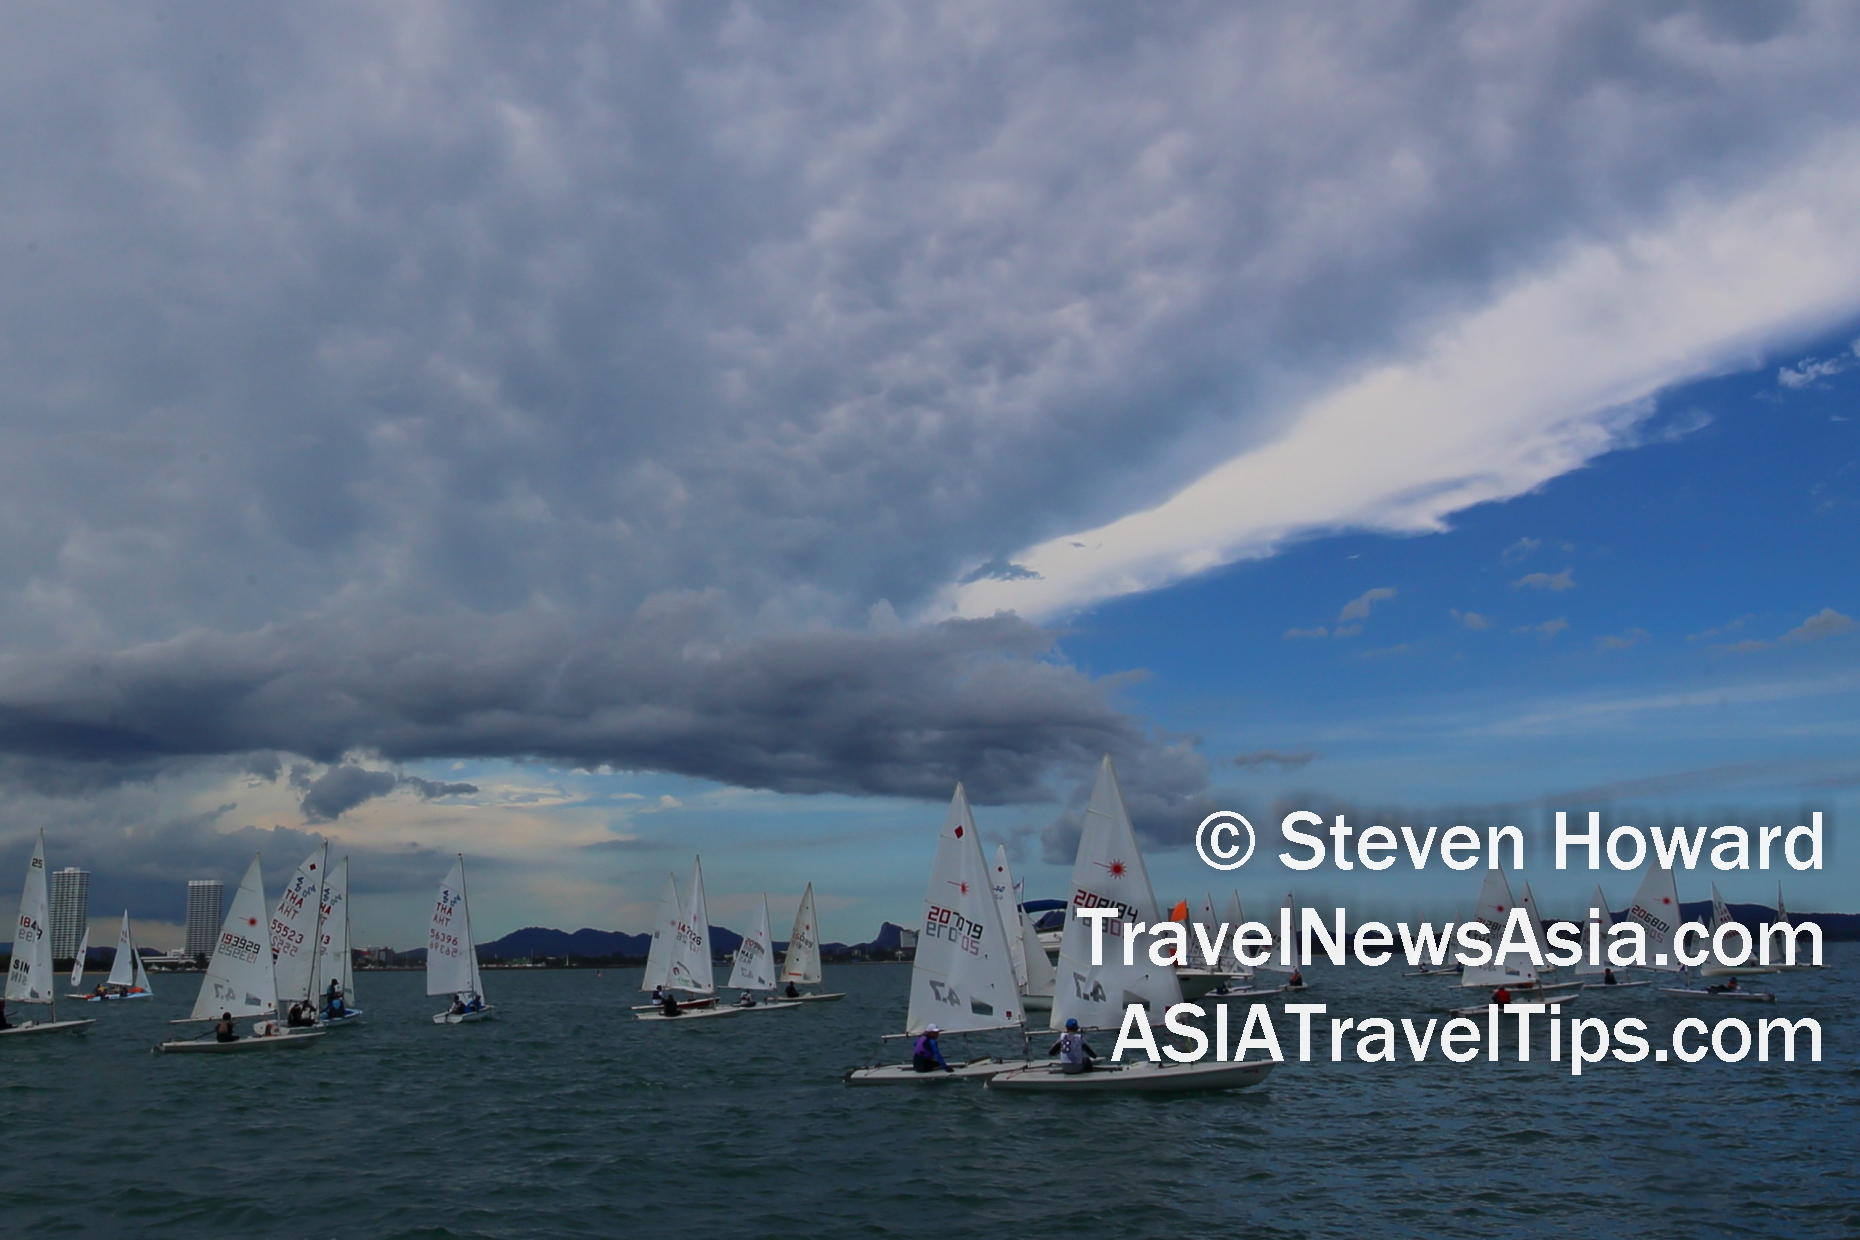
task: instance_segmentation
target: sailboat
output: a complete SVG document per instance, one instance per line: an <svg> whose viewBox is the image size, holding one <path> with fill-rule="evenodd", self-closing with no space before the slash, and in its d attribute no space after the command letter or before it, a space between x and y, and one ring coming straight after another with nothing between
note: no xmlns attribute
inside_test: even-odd
<svg viewBox="0 0 1860 1240"><path fill-rule="evenodd" d="M166 1053L241 1053L275 1049L304 1048L323 1036L320 1031L302 1029L284 1030L271 1018L277 1011L276 978L265 930L267 914L260 859L255 855L236 893L209 963L190 1016L172 1024L205 1023L254 1016L263 1017L253 1027L252 1036L226 1041L196 1039L163 1041L154 1049Z"/></svg>
<svg viewBox="0 0 1860 1240"><path fill-rule="evenodd" d="M1778 882L1775 920L1771 932L1771 959L1776 969L1783 972L1823 969L1826 965L1813 962L1798 955L1794 964L1785 963L1787 948L1782 940L1788 933L1792 922L1784 904L1781 886Z"/></svg>
<svg viewBox="0 0 1860 1240"><path fill-rule="evenodd" d="M813 887L810 882L805 890L792 927L778 980L783 985L783 998L805 1002L825 1002L843 1000L845 992L801 992L796 988L807 985L823 985L820 945Z"/></svg>
<svg viewBox="0 0 1860 1240"><path fill-rule="evenodd" d="M1193 924L1202 925L1211 934L1220 923L1216 922L1211 894L1204 894L1204 900L1190 926L1190 940L1189 959L1179 964L1176 970L1178 982L1185 999L1193 1000L1208 994L1228 979L1228 975L1221 969L1219 959L1205 959L1194 935Z"/></svg>
<svg viewBox="0 0 1860 1240"><path fill-rule="evenodd" d="M1061 944L1058 985L1049 1025L1056 1031L1075 1019L1082 1030L1119 1031L1131 1006L1142 1005L1152 1026L1161 1025L1168 1008L1183 1000L1174 963L1158 966L1151 957L1148 944L1139 942L1124 963L1128 936L1139 935L1138 923L1153 925L1159 920L1156 900L1122 797L1111 758L1104 756L1084 818L1071 884L1070 910ZM1243 1088L1264 1081L1274 1065L1271 1061L1233 1062L1223 1060L1160 1064L1143 1059L1124 1063L1100 1063L1087 1072L1067 1074L1057 1063L1033 1064L989 1077L988 1088L1024 1092L1187 1092ZM1092 964L1093 924L1077 915L1079 908L1117 908L1118 918L1103 920L1100 963Z"/></svg>
<svg viewBox="0 0 1860 1240"><path fill-rule="evenodd" d="M0 1028L0 1037L14 1037L47 1032L82 1032L95 1022L91 1019L58 1021L56 1013L54 972L49 935L49 901L44 853L44 834L40 830L29 864L21 899L5 992L7 1003L48 1004L50 1019L42 1022L28 1021ZM0 1025L10 1019L0 1012Z"/></svg>
<svg viewBox="0 0 1860 1240"><path fill-rule="evenodd" d="M1002 912L962 785L958 784L941 830L925 897L924 916L916 947L904 1034L889 1037L916 1038L932 1028L950 1034L1026 1029ZM949 1080L984 1078L1028 1063L985 1057L952 1066L953 1071L917 1071L912 1063L882 1065L855 1070L844 1078L849 1085L915 1084Z"/></svg>
<svg viewBox="0 0 1860 1240"><path fill-rule="evenodd" d="M1753 950L1749 963L1739 966L1716 964L1704 965L1699 970L1700 977L1754 976L1779 972L1778 968L1754 963L1759 958ZM1734 921L1714 882L1711 886L1712 915L1710 927L1714 935L1719 928Z"/></svg>
<svg viewBox="0 0 1860 1240"><path fill-rule="evenodd" d="M1589 907L1598 915L1600 942L1602 946L1602 962L1591 964L1586 947L1583 958L1574 968L1575 975L1581 978L1605 979L1584 981L1585 990L1592 989L1606 991L1650 986L1652 982L1645 980L1606 980L1614 974L1614 967L1607 962L1606 954L1613 920L1605 897L1598 883L1594 890Z"/></svg>
<svg viewBox="0 0 1860 1240"><path fill-rule="evenodd" d="M74 956L70 978L70 983L73 988L82 987L82 979L86 969L89 946L89 929L87 923Z"/></svg>
<svg viewBox="0 0 1860 1240"><path fill-rule="evenodd" d="M324 882L319 919L318 945L313 988L320 1026L333 1029L361 1024L366 1014L354 1006L353 965L350 944L348 888L348 856L330 867Z"/></svg>
<svg viewBox="0 0 1860 1240"><path fill-rule="evenodd" d="M1662 865L1657 861L1651 861L1627 915L1628 919L1642 925L1650 969L1678 974L1681 982L1687 981L1687 968L1679 961L1675 948L1675 940L1682 923L1675 877L1670 867ZM1694 999L1724 999L1773 1003L1775 995L1731 989L1736 984L1734 980L1725 987L1712 988L1680 986L1658 988L1660 994L1672 997Z"/></svg>
<svg viewBox="0 0 1860 1240"><path fill-rule="evenodd" d="M1016 979L1021 992L1023 1008L1030 1013L1051 1012L1057 974L1051 960L1042 948L1029 920L1021 906L1021 885L1012 877L1004 844L997 844L992 885L1000 911Z"/></svg>
<svg viewBox="0 0 1860 1240"><path fill-rule="evenodd" d="M727 985L742 992L736 1006L743 1010L764 1011L800 1007L799 1001L756 1000L753 993L774 991L776 983L766 893L748 932L733 956L733 969Z"/></svg>
<svg viewBox="0 0 1860 1240"><path fill-rule="evenodd" d="M126 909L123 914L112 968L105 981L93 992L73 994L72 998L94 1002L152 998L152 989L141 958L134 945L129 915Z"/></svg>
<svg viewBox="0 0 1860 1240"><path fill-rule="evenodd" d="M661 1008L635 1011L635 1019L642 1021L684 1021L740 1015L744 1008L717 1006L706 902L700 856L694 860L687 902L673 924L666 967L666 989L703 997L709 1005L688 1007L680 1002L676 1016L669 1015Z"/></svg>
<svg viewBox="0 0 1860 1240"><path fill-rule="evenodd" d="M426 969L428 996L453 995L453 1008L433 1016L433 1023L451 1025L480 1022L491 1017L495 1009L486 1001L471 927L462 853L438 890L430 924Z"/></svg>
<svg viewBox="0 0 1860 1240"><path fill-rule="evenodd" d="M671 986L671 968L673 951L684 922L683 906L676 887L675 876L668 873L665 887L654 924L647 962L641 982L641 990L663 993ZM678 1008L682 1011L716 1006L715 994L677 1001ZM661 1011L660 1003L633 1006L635 1012Z"/></svg>
<svg viewBox="0 0 1860 1240"><path fill-rule="evenodd" d="M1482 988L1496 993L1501 988L1509 991L1512 1001L1572 1003L1582 994L1583 985L1579 980L1547 984L1527 957L1513 951L1502 962L1495 959L1486 965L1465 967L1459 976L1461 988ZM1491 945L1496 952L1514 907L1514 901L1502 865L1486 870L1474 916L1489 928ZM1533 942L1541 952L1541 925L1536 918L1533 901L1525 906L1527 926ZM1452 1008L1455 1015L1483 1014L1488 1004Z"/></svg>
<svg viewBox="0 0 1860 1240"><path fill-rule="evenodd" d="M317 956L320 945L320 922L328 847L325 841L302 862L282 890L270 920L269 931L277 997L281 1009L288 1008L287 1024L294 1028L316 1024L314 992Z"/></svg>
<svg viewBox="0 0 1860 1240"><path fill-rule="evenodd" d="M1273 938L1267 960L1256 966L1257 970L1275 973L1298 974L1298 985L1294 987L1288 984L1287 989L1303 989L1302 970L1298 967L1297 910L1293 895L1288 892L1281 903L1279 920L1271 926ZM1286 946L1288 939L1291 945L1289 956ZM1285 963L1289 958L1293 963Z"/></svg>

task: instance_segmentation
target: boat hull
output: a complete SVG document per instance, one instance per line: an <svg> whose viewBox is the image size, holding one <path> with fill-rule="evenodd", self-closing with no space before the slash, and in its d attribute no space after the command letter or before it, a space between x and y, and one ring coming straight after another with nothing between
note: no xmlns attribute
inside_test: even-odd
<svg viewBox="0 0 1860 1240"><path fill-rule="evenodd" d="M1585 991L1593 990L1598 991L1612 991L1648 987L1652 985L1652 981L1640 980L1614 983L1594 982L1583 983L1583 987Z"/></svg>
<svg viewBox="0 0 1860 1240"><path fill-rule="evenodd" d="M243 1038L230 1042L200 1040L168 1041L157 1044L154 1048L157 1053L214 1054L239 1054L291 1049L305 1049L323 1036L321 1029Z"/></svg>
<svg viewBox="0 0 1860 1240"><path fill-rule="evenodd" d="M797 1000L773 1000L771 1001L761 1001L752 1006L744 1006L732 1005L732 1010L741 1013L747 1014L759 1012L799 1008L802 1004Z"/></svg>
<svg viewBox="0 0 1860 1240"><path fill-rule="evenodd" d="M639 1021L654 1021L680 1024L693 1023L706 1019L735 1017L753 1009L730 1007L711 1007L692 1010L681 1009L678 1016L668 1016L663 1011L655 1010L634 1013L634 1018Z"/></svg>
<svg viewBox="0 0 1860 1240"><path fill-rule="evenodd" d="M82 1032L95 1023L94 1019L36 1022L27 1022L0 1031L0 1037L28 1036L33 1034L63 1032Z"/></svg>
<svg viewBox="0 0 1860 1240"><path fill-rule="evenodd" d="M113 994L101 996L88 992L80 992L68 994L67 998L73 1001L96 1002L107 1002L127 1000L148 999L153 998L152 992L144 992L130 994Z"/></svg>
<svg viewBox="0 0 1860 1240"><path fill-rule="evenodd" d="M715 1007L718 1001L714 995L702 998L680 1001L677 1005L681 1011L689 1011ZM636 1012L661 1011L661 1004L647 1004L645 1005L632 1005L630 1010Z"/></svg>
<svg viewBox="0 0 1860 1240"><path fill-rule="evenodd" d="M488 1005L480 1010L457 1014L448 1012L434 1014L433 1023L440 1025L454 1025L479 1022L491 1018L495 1011L494 1007Z"/></svg>
<svg viewBox="0 0 1860 1240"><path fill-rule="evenodd" d="M1041 1066L1042 1062L984 1058L951 1065L952 1071L919 1072L909 1063L876 1066L848 1071L843 1082L850 1086L925 1086L959 1080L985 1080L1004 1072Z"/></svg>
<svg viewBox="0 0 1860 1240"><path fill-rule="evenodd" d="M1772 1003L1776 1001L1776 997L1773 993L1749 991L1712 991L1701 989L1677 988L1660 988L1659 994L1678 998Z"/></svg>
<svg viewBox="0 0 1860 1240"><path fill-rule="evenodd" d="M357 1009L348 1009L342 1017L334 1019L326 1017L319 1018L318 1029L331 1030L351 1027L360 1025L364 1021L366 1014L365 1010Z"/></svg>
<svg viewBox="0 0 1860 1240"><path fill-rule="evenodd" d="M987 1080L988 1089L1015 1092L1072 1093L1180 1093L1217 1091L1247 1088L1262 1083L1275 1065L1270 1061L1243 1063L1199 1063L1162 1065L1141 1061L1130 1064L1103 1064L1086 1073L1065 1074L1055 1065L1042 1065L999 1074Z"/></svg>
<svg viewBox="0 0 1860 1240"><path fill-rule="evenodd" d="M812 1002L832 1002L842 1000L845 996L845 992L834 992L830 993L816 993L802 994L790 997L784 996L782 1001L807 1003Z"/></svg>

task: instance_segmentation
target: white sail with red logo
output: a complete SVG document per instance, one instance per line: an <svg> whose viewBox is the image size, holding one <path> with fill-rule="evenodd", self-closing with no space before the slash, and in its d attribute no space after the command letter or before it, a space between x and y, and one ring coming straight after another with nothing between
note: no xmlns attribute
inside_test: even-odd
<svg viewBox="0 0 1860 1240"><path fill-rule="evenodd" d="M255 855L237 890L210 959L190 1019L197 1021L214 1019L224 1013L237 1017L269 1015L277 1009L275 981L268 931L268 915L259 856Z"/></svg>
<svg viewBox="0 0 1860 1240"><path fill-rule="evenodd" d="M283 889L270 921L269 938L273 956L277 996L287 1004L311 998L320 937L323 890L326 875L327 845L326 841L303 861Z"/></svg>
<svg viewBox="0 0 1860 1240"><path fill-rule="evenodd" d="M1022 993L1027 993L1028 976L1028 961L1023 939L1018 933L1018 899L1004 844L998 844L991 881L992 888L997 902L1000 906L1012 964L1017 983Z"/></svg>
<svg viewBox="0 0 1860 1240"><path fill-rule="evenodd" d="M670 986L693 994L714 995L716 989L713 970L701 860L695 857L690 883L688 902L684 909L672 947L670 969Z"/></svg>
<svg viewBox="0 0 1860 1240"><path fill-rule="evenodd" d="M1147 935L1139 937L1127 966L1124 949L1136 923L1155 924L1159 919L1154 893L1122 799L1110 757L1105 755L1085 814L1068 899L1051 1025L1058 1030L1071 1018L1087 1029L1120 1029L1128 1004L1144 1003L1152 1023L1160 1023L1167 1008L1183 999L1172 962L1158 965L1151 959ZM1102 919L1100 963L1092 964L1093 924L1077 915L1081 908L1114 907L1118 915Z"/></svg>
<svg viewBox="0 0 1860 1240"><path fill-rule="evenodd" d="M1473 917L1488 928L1490 945L1495 953L1503 939L1503 933L1516 903L1501 865L1487 870ZM1484 966L1466 966L1461 975L1461 987L1498 987L1535 986L1541 983L1528 956L1514 949L1500 962L1496 957Z"/></svg>
<svg viewBox="0 0 1860 1240"><path fill-rule="evenodd" d="M1673 949L1673 941L1682 919L1674 875L1670 867L1661 866L1656 859L1650 863L1625 919L1641 926L1645 935L1645 967L1672 972L1684 972Z"/></svg>
<svg viewBox="0 0 1860 1240"><path fill-rule="evenodd" d="M733 968L727 985L732 988L755 991L773 990L775 985L770 917L765 895L747 934L734 955Z"/></svg>
<svg viewBox="0 0 1860 1240"><path fill-rule="evenodd" d="M49 928L50 920L43 831L39 831L22 891L5 995L8 1002L54 1003L54 977Z"/></svg>
<svg viewBox="0 0 1860 1240"><path fill-rule="evenodd" d="M683 916L682 903L678 894L674 876L668 873L666 884L653 926L651 943L640 989L647 992L670 984L672 952Z"/></svg>
<svg viewBox="0 0 1860 1240"><path fill-rule="evenodd" d="M942 1032L966 1032L1019 1026L1025 1019L1001 911L962 785L958 784L939 837L938 846L925 898L925 909L915 954L906 1030L915 1035L934 1023Z"/></svg>
<svg viewBox="0 0 1860 1240"><path fill-rule="evenodd" d="M426 993L431 996L449 995L483 997L475 948L470 930L462 854L439 888L429 927L429 939L426 966Z"/></svg>
<svg viewBox="0 0 1860 1240"><path fill-rule="evenodd" d="M810 881L804 893L788 939L779 980L785 984L804 985L821 984L823 980L813 887Z"/></svg>

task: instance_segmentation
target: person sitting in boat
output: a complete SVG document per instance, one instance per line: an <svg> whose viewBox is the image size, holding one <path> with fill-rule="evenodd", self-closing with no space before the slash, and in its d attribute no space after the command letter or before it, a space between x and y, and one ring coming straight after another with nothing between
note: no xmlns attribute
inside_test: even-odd
<svg viewBox="0 0 1860 1240"><path fill-rule="evenodd" d="M1613 973L1612 968L1604 968L1603 984L1609 986L1617 985L1617 981Z"/></svg>
<svg viewBox="0 0 1860 1240"><path fill-rule="evenodd" d="M1733 992L1737 991L1737 977L1731 976L1724 984L1714 984L1707 987L1707 993L1714 994Z"/></svg>
<svg viewBox="0 0 1860 1240"><path fill-rule="evenodd" d="M13 1027L7 1019L5 1009L5 998L0 995L0 1030L9 1029Z"/></svg>
<svg viewBox="0 0 1860 1240"><path fill-rule="evenodd" d="M651 994L651 1002L655 1005L662 1005L666 997L666 988L662 985L655 985Z"/></svg>
<svg viewBox="0 0 1860 1240"><path fill-rule="evenodd" d="M926 1026L913 1048L912 1063L914 1071L924 1073L940 1070L952 1074L954 1070L945 1060L938 1045L940 1030L935 1023Z"/></svg>
<svg viewBox="0 0 1860 1240"><path fill-rule="evenodd" d="M1060 1057L1062 1074L1077 1074L1092 1071L1096 1053L1085 1040L1076 1019L1069 1018L1059 1039L1049 1050L1048 1054Z"/></svg>
<svg viewBox="0 0 1860 1240"><path fill-rule="evenodd" d="M1217 983L1211 993L1224 996L1233 993L1228 983L1227 979L1223 976Z"/></svg>
<svg viewBox="0 0 1860 1240"><path fill-rule="evenodd" d="M327 987L325 997L325 1004L327 1015L330 1019L340 1018L344 1013L345 1008L343 992L340 984L337 979L332 978Z"/></svg>
<svg viewBox="0 0 1860 1240"><path fill-rule="evenodd" d="M1495 990L1493 997L1493 1002L1502 1007L1508 1005L1512 1002L1512 997L1511 993L1507 987L1501 986Z"/></svg>
<svg viewBox="0 0 1860 1240"><path fill-rule="evenodd" d="M234 1022L230 1012L223 1012L222 1016L215 1026L215 1037L217 1042L228 1043L238 1040L238 1036Z"/></svg>
<svg viewBox="0 0 1860 1240"><path fill-rule="evenodd" d="M751 1008L757 1005L757 1001L749 992L745 991L739 997L735 1005L740 1008Z"/></svg>
<svg viewBox="0 0 1860 1240"><path fill-rule="evenodd" d="M464 1006L467 1013L482 1011L484 1007L481 997L474 992Z"/></svg>
<svg viewBox="0 0 1860 1240"><path fill-rule="evenodd" d="M791 999L796 999L800 997L800 993L798 990L794 981L791 978L787 983L784 993L785 997Z"/></svg>
<svg viewBox="0 0 1860 1240"><path fill-rule="evenodd" d="M1295 968L1288 981L1288 986L1294 988L1302 988L1304 984L1301 971Z"/></svg>
<svg viewBox="0 0 1860 1240"><path fill-rule="evenodd" d="M448 1011L449 1015L462 1015L466 1013L467 1007L463 995L459 994L455 994L454 1000Z"/></svg>
<svg viewBox="0 0 1860 1240"><path fill-rule="evenodd" d="M661 990L659 1000L661 1014L666 1017L677 1017L682 1013L675 995L671 991Z"/></svg>
<svg viewBox="0 0 1860 1240"><path fill-rule="evenodd" d="M96 986L93 992L93 997L100 999L107 997L111 991L105 982L99 982Z"/></svg>

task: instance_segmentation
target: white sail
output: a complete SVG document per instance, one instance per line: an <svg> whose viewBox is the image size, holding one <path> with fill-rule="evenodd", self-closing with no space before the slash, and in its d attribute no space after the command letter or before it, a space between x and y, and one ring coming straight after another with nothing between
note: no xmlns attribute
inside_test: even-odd
<svg viewBox="0 0 1860 1240"><path fill-rule="evenodd" d="M259 858L256 854L235 894L191 1013L193 1019L210 1019L227 1012L235 1017L272 1014L277 1008L274 970L267 940L268 913Z"/></svg>
<svg viewBox="0 0 1860 1240"><path fill-rule="evenodd" d="M641 984L641 990L650 990L668 985L671 980L671 957L683 916L682 906L673 876L668 873L666 885L653 926L648 958Z"/></svg>
<svg viewBox="0 0 1860 1240"><path fill-rule="evenodd" d="M1671 869L1651 861L1625 918L1641 925L1646 935L1646 966L1672 972L1684 971L1673 951L1673 940L1682 919L1674 875Z"/></svg>
<svg viewBox="0 0 1860 1240"><path fill-rule="evenodd" d="M820 955L820 946L813 889L811 883L806 888L789 937L780 978L782 983L819 984L823 979Z"/></svg>
<svg viewBox="0 0 1860 1240"><path fill-rule="evenodd" d="M52 1002L55 982L49 935L49 904L44 853L44 838L42 830L38 835L23 888L5 994L9 1002Z"/></svg>
<svg viewBox="0 0 1860 1240"><path fill-rule="evenodd" d="M998 844L991 880L992 891L1000 907L1001 923L1007 931L1009 954L1017 984L1022 994L1028 994L1029 972L1024 938L1019 932L1018 902L1004 844Z"/></svg>
<svg viewBox="0 0 1860 1240"><path fill-rule="evenodd" d="M74 956L70 980L72 987L81 987L89 945L88 926L87 924Z"/></svg>
<svg viewBox="0 0 1860 1240"><path fill-rule="evenodd" d="M732 988L747 990L773 990L776 984L774 974L773 953L766 894L747 934L736 952L732 972L727 985Z"/></svg>
<svg viewBox="0 0 1860 1240"><path fill-rule="evenodd" d="M480 995L475 948L471 938L461 854L439 888L430 923L426 973L427 995Z"/></svg>
<svg viewBox="0 0 1860 1240"><path fill-rule="evenodd" d="M1001 912L963 788L959 783L946 816L926 892L924 918L914 959L906 1032L919 1033L931 1022L947 1032L986 1030L1020 1025L1024 1017Z"/></svg>
<svg viewBox="0 0 1860 1240"><path fill-rule="evenodd" d="M1788 929L1792 924L1784 903L1780 881L1778 885L1775 918L1771 931L1771 960L1780 961L1787 958L1787 947Z"/></svg>
<svg viewBox="0 0 1860 1240"><path fill-rule="evenodd" d="M1280 906L1281 912L1279 918L1270 924L1272 939L1268 959L1256 968L1277 973L1290 973L1298 970L1297 960L1301 959L1297 950L1298 938L1297 911L1293 895L1288 892ZM1281 930L1286 924L1291 927L1290 940L1292 944L1291 964L1282 963L1286 959L1285 948L1286 937Z"/></svg>
<svg viewBox="0 0 1860 1240"><path fill-rule="evenodd" d="M1546 949L1545 930L1545 922L1540 913L1528 881L1522 885L1521 901L1527 912L1528 924L1533 943L1541 954ZM1540 972L1545 973L1554 972L1556 967L1547 964Z"/></svg>
<svg viewBox="0 0 1860 1240"><path fill-rule="evenodd" d="M669 983L675 988L694 994L710 995L715 993L715 986L700 856L694 862L687 903L673 946Z"/></svg>
<svg viewBox="0 0 1860 1240"><path fill-rule="evenodd" d="M128 988L134 985L136 978L135 951L132 937L129 914L125 909L121 923L112 968L106 980L108 985Z"/></svg>
<svg viewBox="0 0 1860 1240"><path fill-rule="evenodd" d="M1153 925L1158 919L1156 899L1121 796L1111 759L1105 755L1084 818L1071 884L1068 913L1063 934L1051 1026L1058 1029L1071 1017L1088 1029L1120 1029L1128 1003L1144 1003L1151 1021L1160 1024L1167 1008L1183 999L1173 965L1155 965L1141 936L1133 949L1131 965L1123 963L1126 940L1137 921ZM1117 918L1102 920L1102 961L1092 965L1093 924L1077 915L1079 908L1108 907L1119 909Z"/></svg>
<svg viewBox="0 0 1860 1240"><path fill-rule="evenodd" d="M1515 902L1501 865L1487 870L1474 912L1474 919L1485 924L1490 931L1489 943L1496 952ZM1461 986L1467 987L1524 986L1537 985L1539 980L1528 956L1512 951L1501 964L1495 959L1485 966L1466 966L1461 975Z"/></svg>
<svg viewBox="0 0 1860 1240"><path fill-rule="evenodd" d="M1234 943L1238 936L1243 920L1241 903L1236 889L1230 896L1225 915L1226 922L1229 927L1229 933L1223 944L1219 966L1220 971L1239 973L1248 972L1251 968L1240 961Z"/></svg>
<svg viewBox="0 0 1860 1240"><path fill-rule="evenodd" d="M141 955L131 942L130 953L133 964L134 978L131 987L133 991L152 995L153 991Z"/></svg>
<svg viewBox="0 0 1860 1240"><path fill-rule="evenodd" d="M332 979L338 984L346 1006L353 1007L355 1003L352 975L353 968L349 937L348 860L346 856L329 865L323 886L316 966L313 975L315 993L324 996Z"/></svg>
<svg viewBox="0 0 1860 1240"><path fill-rule="evenodd" d="M1193 921L1204 927L1211 941L1220 924L1216 918L1211 893L1207 893ZM1198 966L1211 970L1219 969L1219 953L1211 956L1201 948L1199 938L1190 927L1191 941L1190 955Z"/></svg>
<svg viewBox="0 0 1860 1240"><path fill-rule="evenodd" d="M1607 963L1605 953L1609 943L1608 932L1613 923L1611 914L1599 883L1594 890L1589 907L1599 912L1599 929L1603 955L1601 963L1591 964L1587 943L1586 917L1584 921L1584 946L1583 957L1573 971L1579 976L1600 976L1610 967Z"/></svg>
<svg viewBox="0 0 1860 1240"><path fill-rule="evenodd" d="M327 844L323 842L299 865L283 889L271 918L269 932L276 976L276 993L283 1003L292 1003L308 999L311 995L320 935L320 917L326 868Z"/></svg>
<svg viewBox="0 0 1860 1240"><path fill-rule="evenodd" d="M1712 917L1710 928L1714 932L1720 927L1733 921L1724 900L1714 882L1710 887L1711 893Z"/></svg>

